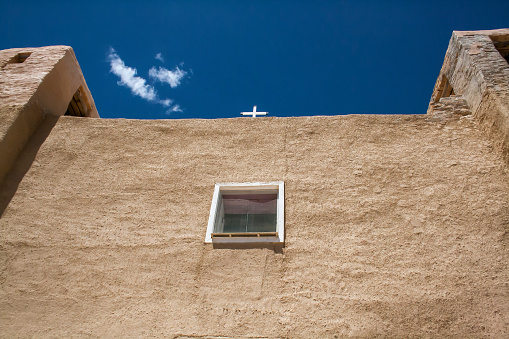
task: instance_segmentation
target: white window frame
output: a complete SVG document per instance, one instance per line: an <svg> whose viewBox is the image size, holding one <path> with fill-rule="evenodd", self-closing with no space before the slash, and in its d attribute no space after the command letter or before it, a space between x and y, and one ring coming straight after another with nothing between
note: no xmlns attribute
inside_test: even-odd
<svg viewBox="0 0 509 339"><path fill-rule="evenodd" d="M205 243L284 243L284 182L280 181L276 182L264 182L242 183L216 183L215 187L210 212L206 234ZM272 236L257 236L211 237L214 230L215 223L218 210L218 205L220 202L220 197L223 193L228 191L251 190L255 190L257 189L265 190L268 189L272 189L277 190L277 198L276 235Z"/></svg>

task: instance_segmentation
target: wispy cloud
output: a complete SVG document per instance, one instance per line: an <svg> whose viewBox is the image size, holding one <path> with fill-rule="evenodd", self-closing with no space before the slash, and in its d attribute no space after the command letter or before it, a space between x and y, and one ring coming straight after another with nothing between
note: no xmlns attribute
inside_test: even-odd
<svg viewBox="0 0 509 339"><path fill-rule="evenodd" d="M170 114L172 112L182 112L182 111L181 107L177 104L175 105L173 105L168 111L167 109L167 114Z"/></svg>
<svg viewBox="0 0 509 339"><path fill-rule="evenodd" d="M163 67L157 67L159 68L152 67L149 71L149 77L153 79L162 83L167 83L173 88L177 87L181 82L181 81L187 74L187 72L182 70L177 65L173 70L169 70Z"/></svg>
<svg viewBox="0 0 509 339"><path fill-rule="evenodd" d="M122 86L128 87L132 92L133 94L145 99L148 101L157 101L157 94L155 89L151 86L146 83L146 80L138 76L137 75L137 69L126 66L123 60L119 56L113 48L110 48L108 55L108 59L110 63L111 68L110 72L118 76L120 79L117 83Z"/></svg>
<svg viewBox="0 0 509 339"><path fill-rule="evenodd" d="M163 53L157 53L155 57L155 59L160 61L164 63L164 58L162 54Z"/></svg>
<svg viewBox="0 0 509 339"><path fill-rule="evenodd" d="M161 105L167 108L167 114L174 112L183 112L179 105L173 105L173 100L168 98L163 99L159 99L156 89L152 86L143 78L137 75L137 69L125 65L124 61L120 57L111 46L107 56L111 67L110 72L121 78L116 84L129 88L133 94L142 98L150 102L153 102Z"/></svg>

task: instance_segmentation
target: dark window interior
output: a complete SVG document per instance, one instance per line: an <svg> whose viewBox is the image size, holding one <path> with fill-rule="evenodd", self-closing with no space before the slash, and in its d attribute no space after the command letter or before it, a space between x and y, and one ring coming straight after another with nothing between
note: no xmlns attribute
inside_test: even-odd
<svg viewBox="0 0 509 339"><path fill-rule="evenodd" d="M442 77L437 94L434 102L438 102L441 98L445 98L455 94L454 90L452 86L449 82L449 81L445 75L442 75Z"/></svg>
<svg viewBox="0 0 509 339"><path fill-rule="evenodd" d="M25 62L25 60L32 54L29 52L23 52L19 53L11 59L8 63L11 64L21 63Z"/></svg>
<svg viewBox="0 0 509 339"><path fill-rule="evenodd" d="M493 43L495 47L505 60L509 63L509 40L505 41L493 41Z"/></svg>
<svg viewBox="0 0 509 339"><path fill-rule="evenodd" d="M67 110L65 114L67 116L71 116L84 117L88 116L88 107L84 99L84 95L82 93L81 89L78 89L73 96L68 106Z"/></svg>

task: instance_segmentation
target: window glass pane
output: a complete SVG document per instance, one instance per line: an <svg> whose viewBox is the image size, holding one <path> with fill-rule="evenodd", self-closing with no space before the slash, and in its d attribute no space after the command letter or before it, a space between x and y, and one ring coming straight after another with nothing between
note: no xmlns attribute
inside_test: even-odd
<svg viewBox="0 0 509 339"><path fill-rule="evenodd" d="M275 232L277 221L277 194L266 192L263 194L247 192L229 192L222 195L222 206L224 210L224 226L222 232L227 233L252 232Z"/></svg>
<svg viewBox="0 0 509 339"><path fill-rule="evenodd" d="M247 232L246 228L248 215L246 214L225 214L224 219L224 225L223 232L226 233L240 233Z"/></svg>
<svg viewBox="0 0 509 339"><path fill-rule="evenodd" d="M247 232L276 232L276 214L248 214Z"/></svg>

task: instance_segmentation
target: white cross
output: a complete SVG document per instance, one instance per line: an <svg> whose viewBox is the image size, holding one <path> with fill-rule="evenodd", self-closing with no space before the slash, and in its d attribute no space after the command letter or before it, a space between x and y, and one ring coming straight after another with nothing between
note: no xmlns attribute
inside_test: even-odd
<svg viewBox="0 0 509 339"><path fill-rule="evenodd" d="M255 105L252 112L241 112L241 115L249 115L253 117L257 117L257 115L266 115L269 113L267 112L257 112L257 106Z"/></svg>

